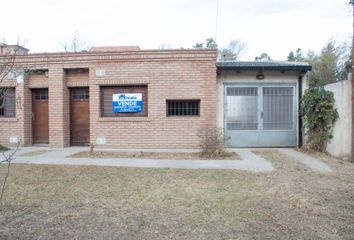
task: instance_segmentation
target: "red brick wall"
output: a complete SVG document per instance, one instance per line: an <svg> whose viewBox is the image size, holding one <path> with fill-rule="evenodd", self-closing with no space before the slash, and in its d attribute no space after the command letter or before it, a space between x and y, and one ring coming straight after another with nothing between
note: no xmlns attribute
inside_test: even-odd
<svg viewBox="0 0 354 240"><path fill-rule="evenodd" d="M83 86L89 86L89 69L87 68L83 69L68 70L65 72L65 76L66 86L70 87Z"/></svg>
<svg viewBox="0 0 354 240"><path fill-rule="evenodd" d="M91 140L95 140L97 136L106 136L107 140L107 145L115 146L119 146L123 148L135 147L144 148L172 147L181 148L193 148L198 147L198 134L203 128L216 126L216 71L214 62L194 62L183 61L179 62L169 62L161 63L157 62L141 63L124 63L105 66L107 78L100 78L93 76L91 78L97 85L90 85L91 103ZM148 87L148 117L124 118L99 118L99 84L107 84L126 84L147 83ZM201 99L201 111L200 116L192 116L166 117L166 99Z"/></svg>
<svg viewBox="0 0 354 240"><path fill-rule="evenodd" d="M49 120L50 146L65 147L70 144L69 95L68 87L79 86L90 86L90 132L91 142L95 143L97 136L106 136L107 147L131 148L197 148L199 141L198 135L202 129L216 127L216 50L157 50L155 51L136 51L130 52L102 53L31 54L17 58L17 65L29 66L34 69L48 69L49 105ZM148 117L100 118L100 85L121 85L147 84L148 88ZM31 144L30 93L29 86L35 86L44 79L29 80L17 87L16 94L21 95L23 108L21 111L17 111L16 121L10 121L0 120L0 143L6 144L10 135L15 133L21 135L25 144ZM166 99L200 99L200 116L172 117L166 117ZM74 74L65 70L73 68L89 68L89 77L81 74ZM102 77L95 76L96 69L104 69L107 74Z"/></svg>

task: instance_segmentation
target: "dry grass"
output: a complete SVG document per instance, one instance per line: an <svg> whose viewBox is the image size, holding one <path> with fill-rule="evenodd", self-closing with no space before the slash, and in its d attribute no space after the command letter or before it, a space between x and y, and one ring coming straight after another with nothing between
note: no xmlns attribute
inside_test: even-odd
<svg viewBox="0 0 354 240"><path fill-rule="evenodd" d="M75 158L129 158L152 159L157 159L161 160L165 159L172 160L195 160L208 159L205 157L200 155L200 153L175 152L142 152L144 151L136 152L130 152L108 151L96 151L92 152L88 151L84 151L68 156ZM240 159L236 153L232 152L226 152L225 155L212 159L219 160L238 160Z"/></svg>
<svg viewBox="0 0 354 240"><path fill-rule="evenodd" d="M263 151L253 151L272 161L275 167L280 170L269 175L266 181L259 183L260 188L269 188L263 197L265 201L257 207L264 209L268 209L268 213L273 221L280 223L286 227L286 232L292 234L294 238L307 239L353 239L354 233L354 225L351 223L354 215L354 165L348 162L336 159L324 154L316 153L315 156L330 165L334 172L329 174L324 174L313 172L293 158L281 154L274 150L267 150Z"/></svg>
<svg viewBox="0 0 354 240"><path fill-rule="evenodd" d="M278 170L267 174L253 174L246 172L227 170L138 169L130 168L61 166L14 164L12 169L6 194L0 206L0 239L67 239L327 239L353 239L354 233L353 219L354 213L354 166L350 163L328 158L324 159L336 171L323 175L309 171L295 160L273 151L256 151L271 161Z"/></svg>

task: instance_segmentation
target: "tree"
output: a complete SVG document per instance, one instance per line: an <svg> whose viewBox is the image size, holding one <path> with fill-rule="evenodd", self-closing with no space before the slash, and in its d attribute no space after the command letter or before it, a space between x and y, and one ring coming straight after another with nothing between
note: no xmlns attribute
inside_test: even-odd
<svg viewBox="0 0 354 240"><path fill-rule="evenodd" d="M216 42L213 38L207 38L206 41L206 48L215 49L217 49L218 46Z"/></svg>
<svg viewBox="0 0 354 240"><path fill-rule="evenodd" d="M306 60L312 65L313 69L308 75L310 87L321 86L338 81L347 79L348 65L352 66L351 65L351 48L348 43L344 43L338 44L334 39L328 41L319 54L317 54L313 51L308 52Z"/></svg>
<svg viewBox="0 0 354 240"><path fill-rule="evenodd" d="M10 173L10 169L12 161L15 157L15 153L16 154L18 150L20 145L20 141L19 141L14 149L15 150L10 151L7 153L3 151L0 151L1 155L2 153L2 159L0 156L0 166L6 168L6 171L4 175L0 177L3 179L2 180L2 184L0 186L0 201L1 201L4 195L7 181Z"/></svg>
<svg viewBox="0 0 354 240"><path fill-rule="evenodd" d="M232 41L228 44L227 48L223 48L219 49L218 54L220 60L230 61L231 60L235 61L238 60L242 53L246 48L247 44L245 42L241 42L243 41L237 39Z"/></svg>
<svg viewBox="0 0 354 240"><path fill-rule="evenodd" d="M23 79L24 69L15 66L15 61L18 49L15 45L10 47L5 44L0 44L0 48L1 52L0 57L0 85L4 85L0 89L0 109L5 108L5 100L7 96L9 89L15 86L17 80L22 77ZM12 151L8 152L0 151L1 154L0 159L0 166L6 168L5 172L1 170L1 173L5 173L1 177L2 182L0 186L0 201L2 200L5 190L7 180L10 173L10 169L11 163L14 158L17 151L20 145L20 141L18 141L17 147Z"/></svg>
<svg viewBox="0 0 354 240"><path fill-rule="evenodd" d="M271 57L266 53L262 53L260 56L256 56L255 59L255 61L271 61Z"/></svg>
<svg viewBox="0 0 354 240"><path fill-rule="evenodd" d="M302 52L301 48L298 48L295 52L295 54L292 50L289 54L287 58L287 61L300 62L306 61L305 60L305 59Z"/></svg>
<svg viewBox="0 0 354 240"><path fill-rule="evenodd" d="M204 43L198 43L200 42L196 43L194 46L193 44L193 48L204 48Z"/></svg>
<svg viewBox="0 0 354 240"><path fill-rule="evenodd" d="M238 39L232 41L224 48L219 48L217 52L218 52L218 59L221 60L238 60L242 53L245 49L247 45L246 43ZM214 49L218 48L218 44L216 42L213 38L207 38L205 42L205 47L204 47L204 43L197 42L193 47L193 48L207 48Z"/></svg>
<svg viewBox="0 0 354 240"><path fill-rule="evenodd" d="M89 47L79 38L79 34L77 30L72 36L71 40L69 42L61 43L60 44L65 52L75 52L88 51Z"/></svg>
<svg viewBox="0 0 354 240"><path fill-rule="evenodd" d="M1 110L4 106L5 101L4 100L6 96L6 92L11 88L15 86L16 82L16 78L20 77L20 74L15 67L15 61L17 53L20 47L16 46L10 46L6 45L8 44L0 43L0 84L4 83L2 87L0 89L0 108Z"/></svg>

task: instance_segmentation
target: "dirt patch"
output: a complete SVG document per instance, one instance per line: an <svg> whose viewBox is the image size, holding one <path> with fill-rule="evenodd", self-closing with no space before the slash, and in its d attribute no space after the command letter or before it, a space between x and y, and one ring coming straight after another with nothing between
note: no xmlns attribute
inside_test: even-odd
<svg viewBox="0 0 354 240"><path fill-rule="evenodd" d="M354 233L353 217L354 213L354 164L322 156L318 157L336 170L332 173L324 174L311 171L296 160L271 150L258 151L256 153L271 161L277 170L268 173L256 174L233 170L148 169L87 166L73 166L13 164L4 198L0 204L0 239L186 239L190 240L213 239L301 239L346 240L353 239Z"/></svg>
<svg viewBox="0 0 354 240"><path fill-rule="evenodd" d="M23 157L30 157L35 156L42 155L46 153L51 152L51 150L35 150L37 151L33 151L21 154L22 155L18 155L18 156Z"/></svg>
<svg viewBox="0 0 354 240"><path fill-rule="evenodd" d="M90 151L84 151L69 156L67 157L78 158L122 158L155 159L161 160L165 159L170 160L203 160L208 159L197 153L175 152L131 152L97 151L91 153ZM233 152L226 152L225 156L217 158L212 160L240 160L237 154Z"/></svg>

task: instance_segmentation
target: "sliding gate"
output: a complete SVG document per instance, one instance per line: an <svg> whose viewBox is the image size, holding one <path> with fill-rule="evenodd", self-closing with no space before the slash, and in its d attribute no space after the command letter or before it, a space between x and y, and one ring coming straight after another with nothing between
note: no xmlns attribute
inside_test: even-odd
<svg viewBox="0 0 354 240"><path fill-rule="evenodd" d="M248 85L234 84L225 86L225 146L230 147L265 147L288 146L297 146L297 122L295 85L267 84Z"/></svg>

